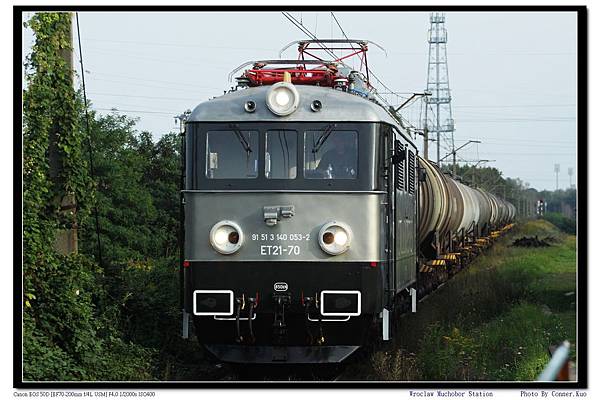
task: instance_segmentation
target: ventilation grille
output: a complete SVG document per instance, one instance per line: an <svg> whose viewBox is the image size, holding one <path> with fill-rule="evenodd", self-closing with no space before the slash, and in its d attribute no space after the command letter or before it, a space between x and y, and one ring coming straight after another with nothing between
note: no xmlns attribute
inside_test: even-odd
<svg viewBox="0 0 600 400"><path fill-rule="evenodd" d="M395 181L396 189L404 191L406 190L405 183L406 182L405 177L405 159L403 161L395 165ZM405 151L405 149L402 143L398 141L395 141L395 154L400 154Z"/></svg>
<svg viewBox="0 0 600 400"><path fill-rule="evenodd" d="M407 160L408 158L408 192L410 194L415 194L416 179L415 156L416 155L412 152L414 151L409 150Z"/></svg>

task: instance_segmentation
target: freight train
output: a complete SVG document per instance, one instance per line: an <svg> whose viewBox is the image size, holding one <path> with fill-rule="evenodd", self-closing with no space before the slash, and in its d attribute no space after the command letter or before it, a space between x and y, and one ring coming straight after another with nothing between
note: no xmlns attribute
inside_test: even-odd
<svg viewBox="0 0 600 400"><path fill-rule="evenodd" d="M417 299L509 227L515 216L515 207L488 192L465 185L442 171L436 164L418 156L415 140L398 115L375 99L367 75L347 69L341 60L300 59L256 61L238 77L236 89L196 106L185 123L184 182L182 193L183 244L181 265L185 337L192 318L196 337L219 360L236 363L336 363L344 360L364 344L374 325L384 341L391 337L393 316L405 307L415 308ZM366 51L368 41L328 41L346 45ZM302 57L315 41L297 42Z"/></svg>

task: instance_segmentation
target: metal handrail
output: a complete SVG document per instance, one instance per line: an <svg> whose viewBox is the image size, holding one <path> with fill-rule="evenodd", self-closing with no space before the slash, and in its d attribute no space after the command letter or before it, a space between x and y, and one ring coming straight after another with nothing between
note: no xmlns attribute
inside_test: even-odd
<svg viewBox="0 0 600 400"><path fill-rule="evenodd" d="M286 50L295 44L306 44L304 43L313 44L328 43L337 44L335 43L344 44L356 44L360 46L369 45L371 44L383 51L386 57L388 56L387 51L380 45L372 41L367 40L347 39L320 39L316 40L300 40L294 41L288 44L281 49L279 53L280 58Z"/></svg>
<svg viewBox="0 0 600 400"><path fill-rule="evenodd" d="M282 65L286 64L293 65L307 64L316 65L324 65L333 64L330 62L318 60L288 60L276 59L274 60L258 60L248 61L242 64L233 70L228 74L228 80L231 81L234 74L235 74L243 68L249 65L253 65L257 63L260 63L268 65L275 65L273 64Z"/></svg>
<svg viewBox="0 0 600 400"><path fill-rule="evenodd" d="M568 341L564 341L554 352L550 361L540 375L538 376L537 381L548 381L565 380L563 375L566 375L568 381L568 367L570 343Z"/></svg>

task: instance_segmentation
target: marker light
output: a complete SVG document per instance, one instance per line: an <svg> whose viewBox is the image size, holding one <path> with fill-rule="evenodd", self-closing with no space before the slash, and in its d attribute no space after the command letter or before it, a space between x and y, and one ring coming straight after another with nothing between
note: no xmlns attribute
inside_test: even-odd
<svg viewBox="0 0 600 400"><path fill-rule="evenodd" d="M279 116L285 116L291 114L297 109L299 102L299 93L292 83L284 82L278 82L271 87L267 93L266 100L267 106L271 112Z"/></svg>
<svg viewBox="0 0 600 400"><path fill-rule="evenodd" d="M239 225L234 222L226 220L224 220L215 224L212 228L209 235L210 243L215 250L222 254L233 254L241 248L244 238L243 233Z"/></svg>
<svg viewBox="0 0 600 400"><path fill-rule="evenodd" d="M225 227L221 227L216 231L214 235L214 239L215 243L219 246L223 245L227 241L228 235L227 230Z"/></svg>
<svg viewBox="0 0 600 400"><path fill-rule="evenodd" d="M289 102L290 102L290 97L289 95L286 91L280 90L278 91L277 91L275 96L275 100L278 106L283 107L287 107Z"/></svg>
<svg viewBox="0 0 600 400"><path fill-rule="evenodd" d="M336 221L332 221L323 225L319 233L318 240L319 238L319 244L323 251L331 255L338 255L346 252L349 248L351 243L352 233L350 227L344 223Z"/></svg>
<svg viewBox="0 0 600 400"><path fill-rule="evenodd" d="M348 235L343 231L339 231L334 234L334 241L336 245L343 246L347 243L348 239Z"/></svg>

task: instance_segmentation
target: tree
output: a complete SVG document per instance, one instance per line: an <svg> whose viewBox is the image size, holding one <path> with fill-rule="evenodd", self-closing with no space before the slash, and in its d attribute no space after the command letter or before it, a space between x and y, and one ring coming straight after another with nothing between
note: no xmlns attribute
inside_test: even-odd
<svg viewBox="0 0 600 400"><path fill-rule="evenodd" d="M123 341L113 323L117 309L109 301L102 282L102 272L91 259L83 255L72 254L67 256L57 253L53 247L56 229L73 222L84 225L93 196L92 183L84 153L86 137L78 122L82 111L82 105L71 85L72 68L59 56L60 52L70 47L70 13L37 13L27 23L35 34L35 42L25 65L27 88L23 94L23 366L24 380L107 380L150 379L148 359L153 352ZM55 199L66 194L75 195L78 205L77 219L63 218ZM52 141L56 146L60 172L57 176L51 175L48 153Z"/></svg>

